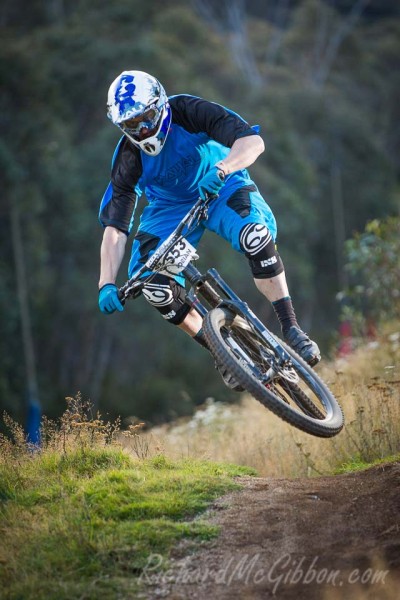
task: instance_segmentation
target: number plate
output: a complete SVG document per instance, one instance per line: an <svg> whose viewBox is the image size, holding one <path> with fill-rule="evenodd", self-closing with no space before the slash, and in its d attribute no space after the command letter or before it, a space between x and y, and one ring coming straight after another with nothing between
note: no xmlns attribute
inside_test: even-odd
<svg viewBox="0 0 400 600"><path fill-rule="evenodd" d="M198 258L195 248L184 238L183 238L168 252L162 262L162 269L158 272L168 275L176 275L183 271L190 261Z"/></svg>

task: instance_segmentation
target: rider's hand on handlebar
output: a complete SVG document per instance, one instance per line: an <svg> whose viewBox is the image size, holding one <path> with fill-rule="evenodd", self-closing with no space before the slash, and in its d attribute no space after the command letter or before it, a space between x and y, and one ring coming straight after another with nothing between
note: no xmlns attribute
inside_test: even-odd
<svg viewBox="0 0 400 600"><path fill-rule="evenodd" d="M116 310L120 311L120 312L124 310L124 306L121 303L118 297L118 290L117 286L111 283L108 283L101 287L99 291L99 295L98 302L100 310L105 314L111 314Z"/></svg>
<svg viewBox="0 0 400 600"><path fill-rule="evenodd" d="M199 182L198 186L199 190L199 194L202 199L206 200L208 196L217 195L225 183L225 177L223 171L216 167L212 167L204 176Z"/></svg>

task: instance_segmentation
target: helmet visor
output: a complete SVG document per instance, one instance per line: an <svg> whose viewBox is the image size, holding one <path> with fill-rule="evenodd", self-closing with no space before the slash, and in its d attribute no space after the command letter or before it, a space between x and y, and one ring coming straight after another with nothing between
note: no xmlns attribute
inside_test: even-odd
<svg viewBox="0 0 400 600"><path fill-rule="evenodd" d="M158 125L161 115L160 111L156 106L152 106L143 113L135 117L128 119L120 124L120 128L134 138L139 141L151 135Z"/></svg>

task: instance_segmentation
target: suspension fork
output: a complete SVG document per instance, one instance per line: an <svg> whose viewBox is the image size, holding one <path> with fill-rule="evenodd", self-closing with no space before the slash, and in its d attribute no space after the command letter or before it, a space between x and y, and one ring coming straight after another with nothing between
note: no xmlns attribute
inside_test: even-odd
<svg viewBox="0 0 400 600"><path fill-rule="evenodd" d="M249 307L247 303L241 300L239 296L229 287L219 274L217 270L213 268L208 270L205 276L190 262L183 272L184 277L192 284L192 289L188 295L193 307L204 317L208 310L197 300L196 291L209 303L212 308L222 305L226 308L232 308L232 315L238 313L244 318L250 321L254 327L274 350L278 356L282 364L290 361L290 357L281 345L269 331L264 324L260 321ZM218 293L218 289L224 295L222 296Z"/></svg>
<svg viewBox="0 0 400 600"><path fill-rule="evenodd" d="M187 295L187 299L194 309L203 317L207 314L208 310L197 298L197 293L199 293L209 305L213 308L220 304L222 300L220 296L196 267L191 263L189 263L182 273L187 281L191 284L191 288Z"/></svg>
<svg viewBox="0 0 400 600"><path fill-rule="evenodd" d="M254 327L274 350L279 357L281 363L285 363L290 360L290 357L281 345L275 338L261 321L257 317L249 307L247 303L241 300L239 296L230 288L222 278L216 269L212 268L206 273L206 279L213 282L214 286L221 290L226 297L226 299L222 301L222 305L228 308L232 307L237 312L239 312L242 317L250 321Z"/></svg>

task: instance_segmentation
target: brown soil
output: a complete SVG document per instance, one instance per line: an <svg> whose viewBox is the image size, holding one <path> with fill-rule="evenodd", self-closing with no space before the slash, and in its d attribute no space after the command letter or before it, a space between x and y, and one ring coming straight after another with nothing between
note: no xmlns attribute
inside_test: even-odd
<svg viewBox="0 0 400 600"><path fill-rule="evenodd" d="M212 600L238 599L331 600L357 600L367 598L371 600L397 600L400 596L400 463L391 463L359 472L339 476L289 480L245 477L240 480L245 488L218 500L207 515L208 521L222 528L219 537L194 551L189 545L182 544L176 550L171 562L171 570L163 573L157 568L147 570L142 576L144 597L151 599L156 598Z"/></svg>

